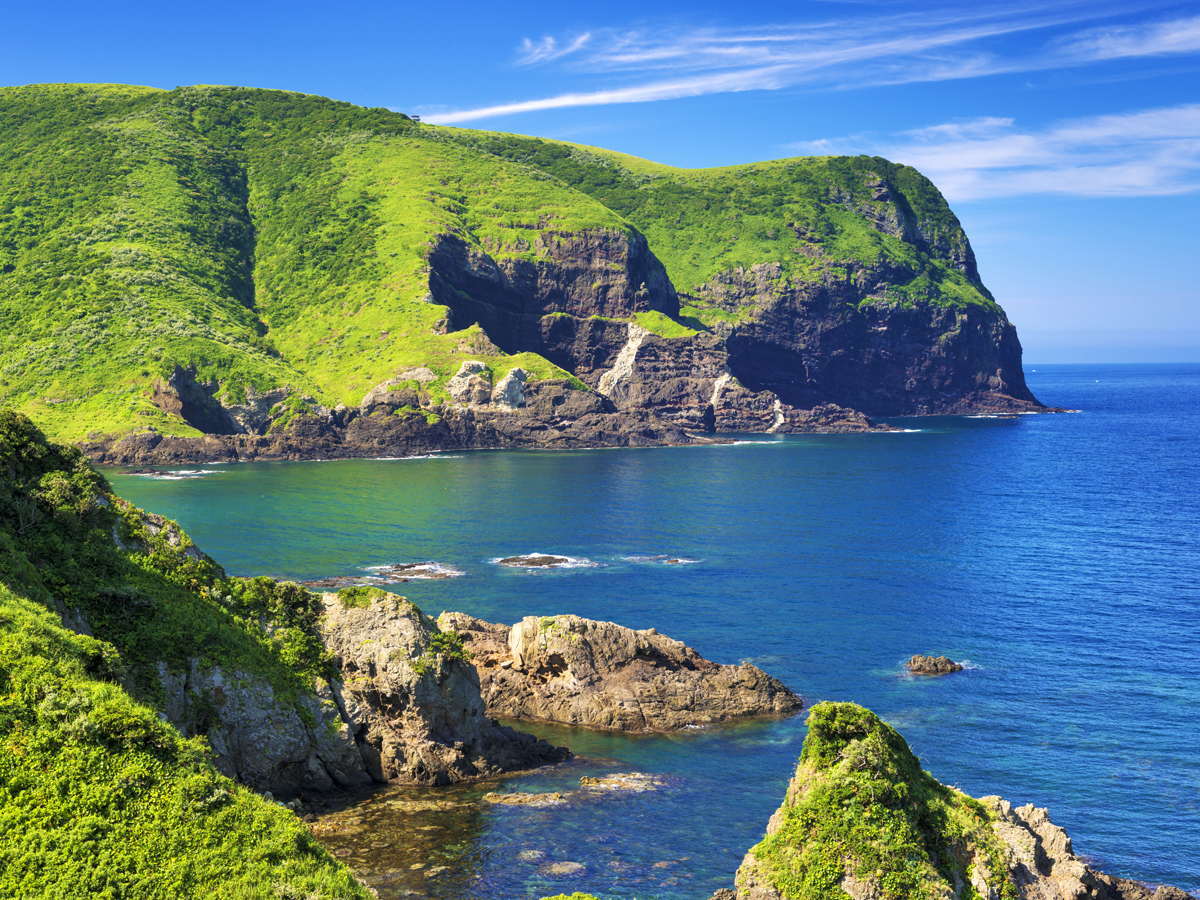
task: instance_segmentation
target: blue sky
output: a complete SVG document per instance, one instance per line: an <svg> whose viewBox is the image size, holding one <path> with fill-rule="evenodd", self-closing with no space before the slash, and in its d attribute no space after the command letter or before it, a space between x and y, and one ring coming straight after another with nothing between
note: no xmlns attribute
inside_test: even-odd
<svg viewBox="0 0 1200 900"><path fill-rule="evenodd" d="M174 7L145 3L9 5L0 42L0 83L119 82L169 87L198 83L239 84L297 90L420 114L428 121L559 138L603 146L681 167L714 166L813 153L871 153L914 165L936 182L961 218L976 249L982 276L1019 329L1027 362L1200 361L1200 4L1108 2L951 4L897 2L509 4L358 3L344 10L327 3L215 3Z"/></svg>

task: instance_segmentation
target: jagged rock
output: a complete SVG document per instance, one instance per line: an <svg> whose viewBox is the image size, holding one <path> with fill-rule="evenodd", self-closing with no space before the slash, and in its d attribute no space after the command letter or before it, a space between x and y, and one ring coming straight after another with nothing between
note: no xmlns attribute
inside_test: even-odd
<svg viewBox="0 0 1200 900"><path fill-rule="evenodd" d="M174 437L148 431L120 438L98 438L79 445L96 463L137 466L181 465L217 461L290 460L391 456L428 453L433 451L533 447L549 449L697 444L697 438L645 410L618 411L612 402L597 393L576 389L563 379L547 379L526 382L523 407L512 409L488 406L433 405L399 416L391 411L412 403L398 390L395 405L377 402L375 414L346 416L340 421L308 415L297 417L287 428L265 435L209 435L199 438Z"/></svg>
<svg viewBox="0 0 1200 900"><path fill-rule="evenodd" d="M368 606L343 605L343 594L323 594L325 614L320 626L323 639L343 676L344 711L359 744L368 772L378 781L437 785L472 780L512 770L561 761L570 753L498 724L487 715L475 669L462 658L432 651L431 647L439 626L407 600L370 588Z"/></svg>
<svg viewBox="0 0 1200 900"><path fill-rule="evenodd" d="M932 657L917 654L905 663L906 668L911 674L938 675L962 671L964 667L960 664L944 656Z"/></svg>
<svg viewBox="0 0 1200 900"><path fill-rule="evenodd" d="M469 360L462 363L456 375L447 382L446 387L448 392L456 401L470 405L486 404L490 401L492 392L492 376L484 362Z"/></svg>
<svg viewBox="0 0 1200 900"><path fill-rule="evenodd" d="M336 685L317 679L315 696L300 696L295 702L280 698L274 688L260 677L215 666L203 666L194 658L186 671L173 672L163 663L158 664L158 676L165 695L162 713L186 735L206 734L213 749L215 766L223 773L254 788L288 796L303 790L327 790L359 787L372 783L348 722L341 715Z"/></svg>
<svg viewBox="0 0 1200 900"><path fill-rule="evenodd" d="M492 392L491 403L495 406L503 409L514 410L524 405L524 399L525 387L530 374L520 367L514 367L498 382Z"/></svg>
<svg viewBox="0 0 1200 900"><path fill-rule="evenodd" d="M790 715L802 708L801 698L751 664L724 666L704 659L694 650L651 629L642 631L568 615L545 618L529 617L512 627L488 623L460 613L442 613L440 627L460 633L479 673L481 688L490 715L625 731L666 731L742 717Z"/></svg>

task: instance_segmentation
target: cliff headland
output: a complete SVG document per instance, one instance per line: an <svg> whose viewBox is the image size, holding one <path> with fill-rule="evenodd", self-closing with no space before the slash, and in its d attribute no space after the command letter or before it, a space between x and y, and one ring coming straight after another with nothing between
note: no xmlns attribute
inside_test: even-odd
<svg viewBox="0 0 1200 900"><path fill-rule="evenodd" d="M686 443L708 433L870 431L876 416L1044 410L1025 385L1016 331L983 283L966 233L934 185L913 169L873 157L799 158L717 169L681 170L596 148L526 137L422 125L403 115L285 91L208 87L161 90L115 85L35 85L0 90L0 401L26 413L53 437L78 443L97 462L128 464L385 455L465 448L627 446Z"/></svg>

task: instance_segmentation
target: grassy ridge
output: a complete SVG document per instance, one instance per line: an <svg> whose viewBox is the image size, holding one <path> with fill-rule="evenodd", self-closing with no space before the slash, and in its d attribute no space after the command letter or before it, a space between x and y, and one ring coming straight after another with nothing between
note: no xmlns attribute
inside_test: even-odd
<svg viewBox="0 0 1200 900"><path fill-rule="evenodd" d="M116 86L51 85L0 89L0 350L0 400L30 413L54 436L74 440L93 432L124 432L150 426L165 434L196 435L195 429L151 403L156 382L168 380L176 365L195 367L199 381L219 380L224 400L242 402L248 391L288 387L326 405L356 405L369 387L407 366L427 365L445 381L457 371L462 352L478 355L479 332L433 333L447 310L427 302L427 251L436 235L452 232L498 256L533 256L528 240L537 228L627 227L617 214L539 172L452 144L423 140L412 122L400 114L287 92L203 87L164 91ZM519 364L537 377L569 376L539 356L497 361L500 374Z"/></svg>
<svg viewBox="0 0 1200 900"><path fill-rule="evenodd" d="M821 284L856 277L865 265L902 273L887 290L886 302L995 307L988 294L949 264L948 248L966 249L965 235L935 187L913 170L870 157L796 159L717 169L680 170L600 149L510 135L417 125L401 114L291 92L199 86L168 91L112 85L39 85L0 89L0 401L31 414L51 435L68 440L151 427L165 434L196 435L196 429L154 405L155 390L178 366L194 367L200 382L219 382L221 399L238 404L253 392L285 388L312 403L357 406L367 389L406 368L426 364L439 378L428 390L438 398L465 356L495 354L475 328L444 335L446 308L429 302L427 254L440 235L453 235L496 258L537 259L539 242L584 229L641 230L680 292L702 295L701 286L718 273L769 263L778 287ZM692 295L682 323L655 319L643 325L674 336L749 314ZM929 253L872 226L869 218L894 215L897 207L933 239ZM537 379L569 375L538 355L490 359L497 377L518 363ZM891 186L895 207L873 197L881 179Z"/></svg>
<svg viewBox="0 0 1200 900"><path fill-rule="evenodd" d="M233 581L171 527L154 534L140 513L109 498L104 481L74 449L48 443L27 418L0 409L0 897L178 898L367 897L349 873L322 850L293 816L215 772L202 739L186 740L145 703L160 691L152 669L160 660L175 669L192 657L263 676L282 692L311 690L312 678L329 664L312 633L316 612L312 594L265 580ZM61 610L97 636L68 631L54 610ZM280 626L270 638L258 624L264 621ZM114 536L132 548L119 551Z"/></svg>
<svg viewBox="0 0 1200 900"><path fill-rule="evenodd" d="M882 179L898 194L897 205L919 223L927 236L941 236L951 247L967 246L960 223L935 187L914 169L871 157L829 157L799 158L712 169L682 170L602 149L507 134L447 129L448 138L541 169L606 204L642 231L679 290L691 292L720 272L762 264L780 263L780 278L799 283L822 281L828 274L844 276L846 263L871 264L882 260L911 272L911 278L889 290L889 298L901 302L919 300L959 307L974 305L995 309L994 301L982 286L971 282L945 259L872 227L862 213L887 213L887 203L873 199L872 185ZM820 254L801 251L819 246Z"/></svg>

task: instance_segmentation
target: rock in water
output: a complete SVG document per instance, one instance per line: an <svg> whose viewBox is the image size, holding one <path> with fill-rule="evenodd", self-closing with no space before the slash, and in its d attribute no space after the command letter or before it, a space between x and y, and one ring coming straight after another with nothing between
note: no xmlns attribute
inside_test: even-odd
<svg viewBox="0 0 1200 900"><path fill-rule="evenodd" d="M1179 889L1161 886L1156 894L1140 884L1100 873L1076 857L1066 831L1049 821L1046 810L1029 805L1016 809L998 797L973 798L940 783L924 771L902 737L870 711L851 703L820 703L810 710L809 733L783 803L769 821L764 840L748 852L736 875L736 892L718 891L711 900L791 900L849 897L859 900L923 898L946 900L971 896L995 900L1163 900Z"/></svg>
<svg viewBox="0 0 1200 900"><path fill-rule="evenodd" d="M489 715L622 731L668 731L735 718L790 715L802 709L803 700L778 681L751 664L721 665L702 658L696 651L651 629L641 631L571 615L542 618L529 617L512 627L484 622L460 613L442 613L439 626L460 633L474 657Z"/></svg>
<svg viewBox="0 0 1200 900"><path fill-rule="evenodd" d="M960 664L944 656L932 657L917 654L913 656L905 665L908 671L913 674L938 675L961 671L965 668Z"/></svg>
<svg viewBox="0 0 1200 900"><path fill-rule="evenodd" d="M475 668L465 658L460 643L439 631L437 624L406 599L375 588L358 588L323 595L325 615L320 627L323 639L343 677L341 700L369 773L375 780L434 785L448 784L559 761L570 755L568 751L496 723L487 714Z"/></svg>

